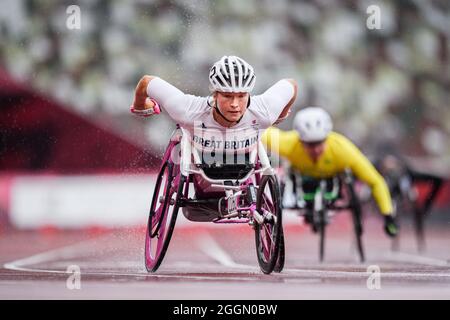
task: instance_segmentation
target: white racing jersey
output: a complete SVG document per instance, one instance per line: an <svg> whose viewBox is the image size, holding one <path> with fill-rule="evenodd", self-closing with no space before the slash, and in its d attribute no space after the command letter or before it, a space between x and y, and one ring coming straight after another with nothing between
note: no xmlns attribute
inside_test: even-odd
<svg viewBox="0 0 450 320"><path fill-rule="evenodd" d="M156 77L150 83L147 89L148 96L156 100L160 105L169 115L173 120L188 130L196 143L202 144L204 148L217 148L234 149L246 148L248 143L255 143L255 141L244 139L237 141L233 141L223 140L223 142L214 141L214 146L211 139L207 139L205 134L198 134L199 131L216 130L226 133L241 130L255 130L259 132L256 142L260 138L262 131L271 126L278 118L284 108L292 98L294 94L294 86L287 80L280 80L272 86L261 95L251 96L250 104L239 123L230 128L224 127L215 121L212 108L208 103L208 97L201 97L183 93L182 91L165 81ZM226 134L222 136L230 136Z"/></svg>
<svg viewBox="0 0 450 320"><path fill-rule="evenodd" d="M199 152L202 163L209 164L217 163L238 164L247 161L247 156L258 144L264 130L271 126L278 118L284 108L294 96L294 86L287 80L280 80L261 95L251 96L249 105L239 123L230 128L221 125L213 118L213 109L208 101L208 97L200 97L183 93L182 91L160 78L154 78L150 83L147 89L148 96L156 100L175 122L179 124L189 132L192 145Z"/></svg>
<svg viewBox="0 0 450 320"><path fill-rule="evenodd" d="M229 128L226 130L211 129L194 126L192 138L192 143L195 148L204 152L235 153L245 153L249 152L255 148L259 140L259 128L255 127L243 128L237 129L233 128Z"/></svg>
<svg viewBox="0 0 450 320"><path fill-rule="evenodd" d="M154 78L150 83L147 89L148 96L156 100L172 119L188 131L191 137L192 144L201 154L201 162L208 164L220 162L227 164L245 162L251 150L256 147L264 130L271 126L278 118L284 108L294 96L294 87L288 80L280 80L262 94L250 97L250 104L240 121L234 126L230 128L224 127L214 120L212 107L208 103L208 97L200 97L183 93L182 91L160 78ZM197 195L221 191L205 180L196 175L194 179ZM233 152L233 158L228 156Z"/></svg>

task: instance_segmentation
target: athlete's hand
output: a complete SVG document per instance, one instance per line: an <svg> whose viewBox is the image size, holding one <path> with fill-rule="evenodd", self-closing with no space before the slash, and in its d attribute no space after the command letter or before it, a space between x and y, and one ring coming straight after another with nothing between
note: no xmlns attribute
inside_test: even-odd
<svg viewBox="0 0 450 320"><path fill-rule="evenodd" d="M135 99L132 106L133 106L135 110L141 110L152 109L154 106L155 105L154 100L151 99L147 97L144 100L140 99Z"/></svg>
<svg viewBox="0 0 450 320"><path fill-rule="evenodd" d="M397 236L399 227L392 214L384 216L385 221L384 225L384 229L387 235L391 237L395 237Z"/></svg>
<svg viewBox="0 0 450 320"><path fill-rule="evenodd" d="M147 97L142 105L142 103L139 103L141 104L134 102L132 106L131 104L130 111L134 114L140 116L147 117L155 114L159 114L160 113L160 109L159 104L156 102L157 101Z"/></svg>
<svg viewBox="0 0 450 320"><path fill-rule="evenodd" d="M280 114L279 118L272 124L275 125L276 125L282 122L287 118L288 118L291 113L291 110L289 109L286 115L282 116L282 114Z"/></svg>
<svg viewBox="0 0 450 320"><path fill-rule="evenodd" d="M160 108L156 100L152 99L147 96L147 89L148 85L153 78L152 76L145 75L139 81L135 90L135 96L134 101L130 108L130 110L133 114L146 117L150 116L154 114L160 114Z"/></svg>

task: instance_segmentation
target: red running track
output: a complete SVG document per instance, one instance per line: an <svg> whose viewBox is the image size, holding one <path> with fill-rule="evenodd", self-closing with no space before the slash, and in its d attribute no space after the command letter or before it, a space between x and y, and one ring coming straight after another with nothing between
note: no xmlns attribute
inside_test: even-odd
<svg viewBox="0 0 450 320"><path fill-rule="evenodd" d="M221 226L199 223L192 223L176 228L166 257L157 273L151 274L147 273L144 266L144 229L133 229L77 231L53 231L41 232L11 231L0 233L0 299L270 299L450 299L450 225L427 226L427 250L421 254L417 252L414 236L409 226L403 226L400 242L400 250L396 252L391 251L391 242L382 231L381 219L373 217L367 220L364 238L367 260L364 264L359 262L352 243L351 226L347 216L341 215L329 226L326 246L325 263L318 262L318 237L298 221L285 226L286 246L286 267L281 274L264 275L259 271L252 229L246 225L231 225ZM68 289L67 280L71 274L67 273L67 268L73 264L80 268L80 289ZM380 289L369 289L367 285L369 274L366 269L372 265L379 266L380 272Z"/></svg>

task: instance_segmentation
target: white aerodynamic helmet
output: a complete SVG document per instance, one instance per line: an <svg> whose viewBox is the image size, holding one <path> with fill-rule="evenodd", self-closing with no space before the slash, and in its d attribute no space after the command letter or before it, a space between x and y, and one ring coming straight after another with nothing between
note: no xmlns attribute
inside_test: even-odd
<svg viewBox="0 0 450 320"><path fill-rule="evenodd" d="M302 110L297 113L294 119L293 125L295 130L299 133L301 140L305 142L317 142L325 140L328 135L331 131L333 126L332 121L330 116L324 109L316 107L309 107Z"/></svg>
<svg viewBox="0 0 450 320"><path fill-rule="evenodd" d="M253 90L255 83L255 75L253 67L244 60L236 56L224 56L212 66L209 74L210 88L211 92L219 91L220 92L231 92L235 93L240 92L250 92Z"/></svg>

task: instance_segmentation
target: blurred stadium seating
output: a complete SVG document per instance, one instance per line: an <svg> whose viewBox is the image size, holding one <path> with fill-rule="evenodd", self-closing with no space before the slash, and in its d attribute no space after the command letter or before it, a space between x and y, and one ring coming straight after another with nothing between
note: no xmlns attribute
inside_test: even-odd
<svg viewBox="0 0 450 320"><path fill-rule="evenodd" d="M450 3L446 1L403 0L399 1L242 1L238 0L196 1L181 0L123 1L75 1L81 10L81 30L66 29L67 7L72 1L2 0L0 14L0 64L16 79L61 102L93 120L110 125L124 134L137 139L144 136L143 142L155 151L165 144L170 133L170 120L164 116L146 121L131 117L128 110L136 83L143 74L157 75L168 80L186 92L207 96L207 74L210 64L225 54L237 54L254 64L257 74L256 93L261 92L280 77L295 77L300 83L300 91L295 110L310 105L322 106L330 111L336 120L336 129L347 135L368 152L373 152L378 145L389 141L407 155L438 158L441 165L450 166L450 108L449 104L450 86ZM366 27L367 7L372 4L379 5L381 12L381 30L370 30ZM290 118L281 127L288 128L292 122Z"/></svg>
<svg viewBox="0 0 450 320"><path fill-rule="evenodd" d="M207 77L209 66L224 54L240 55L254 65L257 74L256 95L280 78L291 77L299 80L300 90L294 111L309 105L322 106L333 115L337 130L347 135L369 154L376 155L389 146L427 171L431 169L450 176L450 66L450 2L443 0L356 1L320 0L312 1L170 0L127 1L91 0L68 1L36 0L0 0L0 220L4 220L7 211L14 226L26 228L52 224L64 227L111 223L116 225L141 224L153 182L148 176L133 176L137 172L154 170L174 125L165 114L149 119L137 119L128 113L136 83L143 74L159 75L186 92L198 95L209 95ZM77 4L81 11L81 30L66 28L67 6ZM369 30L366 26L368 5L379 5L381 15L381 29ZM15 173L41 173L37 177L13 175ZM291 126L292 118L279 125L285 129ZM441 196L440 204L448 203L448 191L446 199ZM74 173L88 176L66 176ZM122 175L103 175L115 172Z"/></svg>

